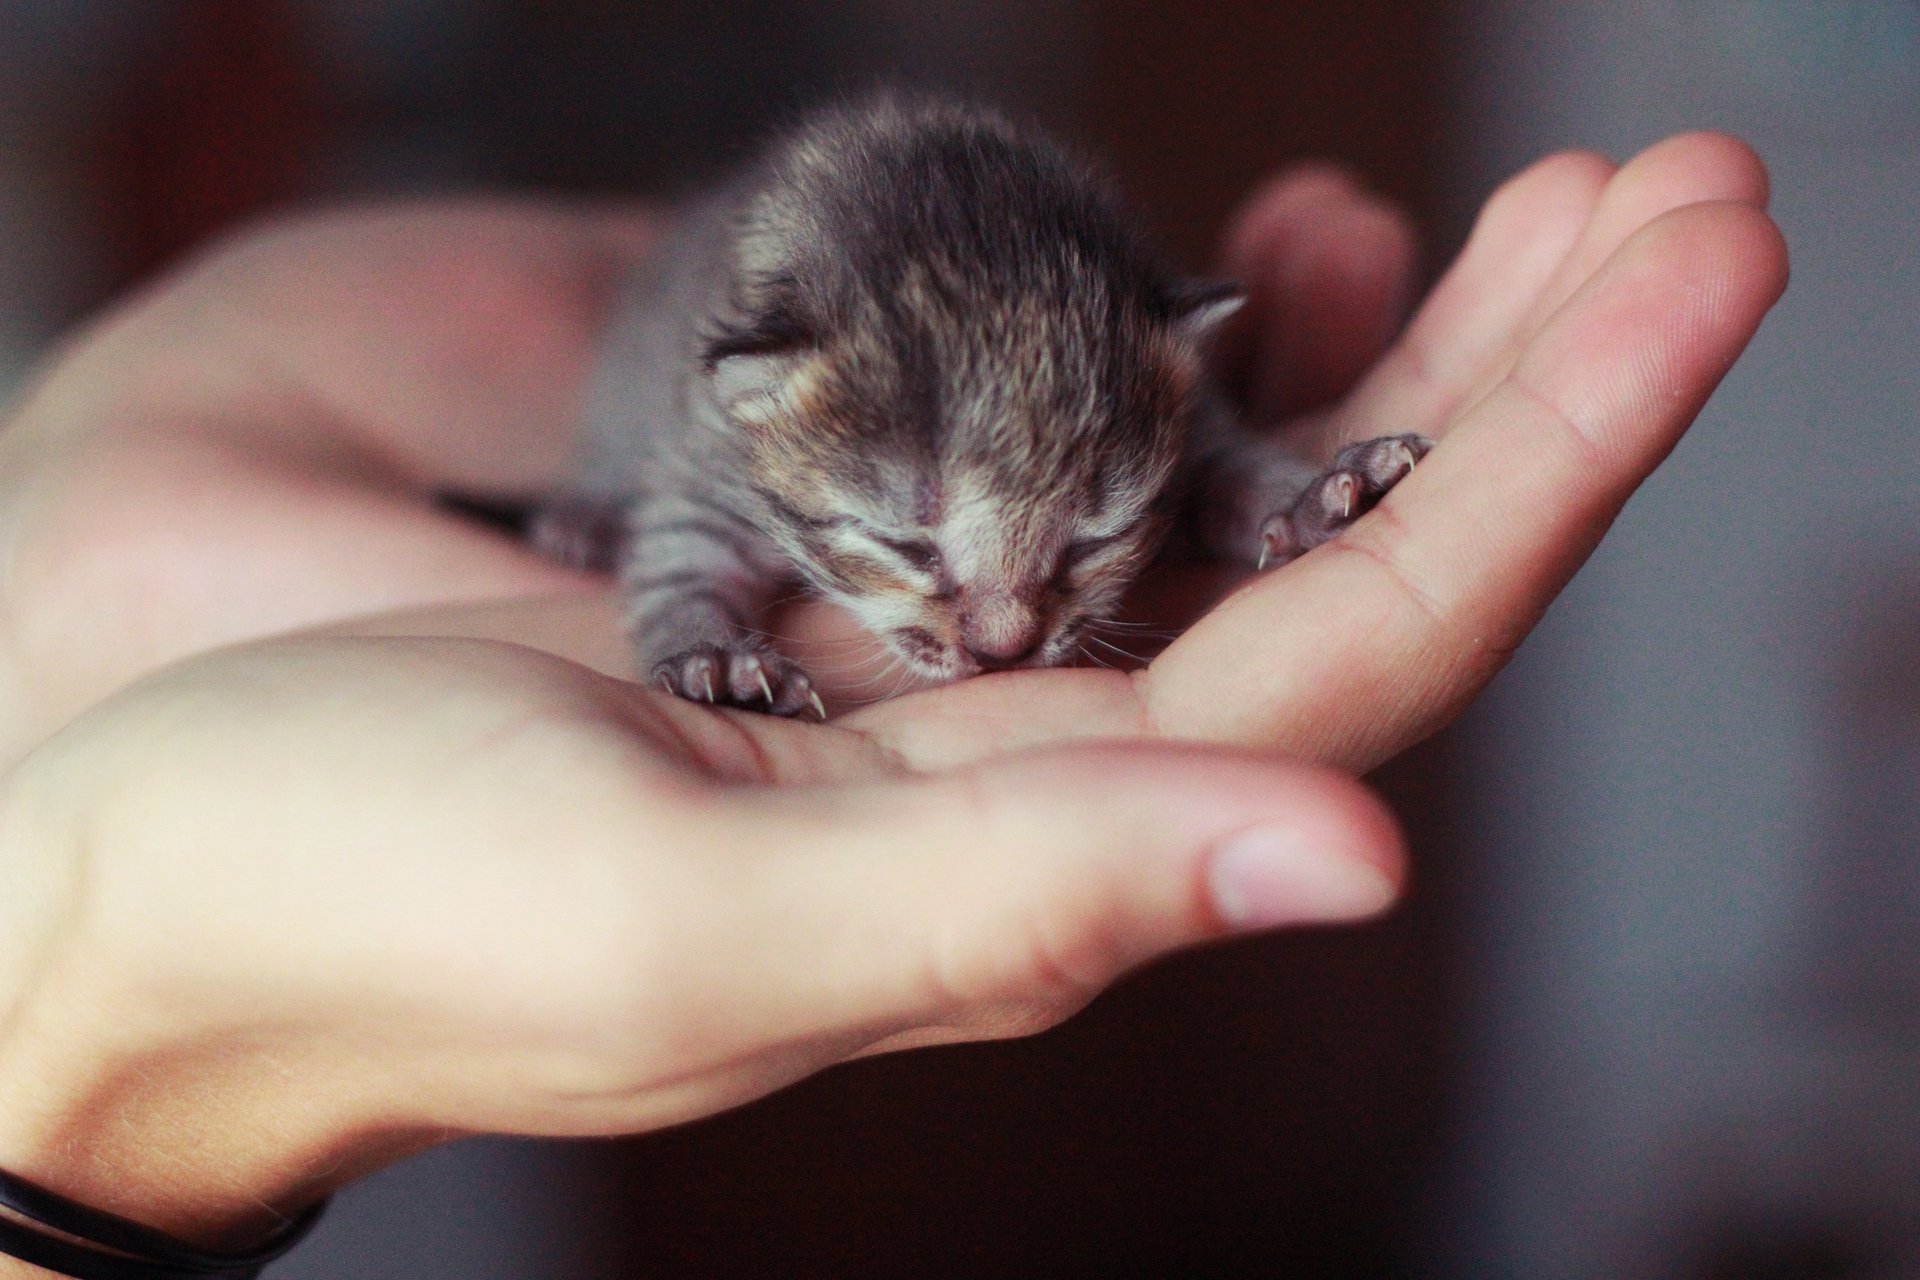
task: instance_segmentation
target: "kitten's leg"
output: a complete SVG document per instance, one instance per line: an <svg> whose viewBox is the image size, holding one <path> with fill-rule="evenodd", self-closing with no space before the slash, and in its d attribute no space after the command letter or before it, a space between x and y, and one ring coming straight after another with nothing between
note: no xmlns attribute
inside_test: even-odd
<svg viewBox="0 0 1920 1280"><path fill-rule="evenodd" d="M1373 438L1343 448L1330 466L1322 470L1292 454L1271 438L1237 430L1209 454L1203 465L1201 509L1196 513L1199 532L1209 550L1227 560L1251 560L1261 569L1282 564L1330 540L1367 512L1432 449L1432 440L1411 434Z"/></svg>
<svg viewBox="0 0 1920 1280"><path fill-rule="evenodd" d="M674 498L636 502L628 511L626 552L620 569L627 624L642 675L668 692L692 700L789 716L808 710L825 720L824 706L803 669L781 655L751 629L786 582L757 532L715 508Z"/></svg>
<svg viewBox="0 0 1920 1280"><path fill-rule="evenodd" d="M546 500L530 514L525 537L536 551L569 567L601 573L614 572L622 563L626 542L626 504L624 500L563 493Z"/></svg>

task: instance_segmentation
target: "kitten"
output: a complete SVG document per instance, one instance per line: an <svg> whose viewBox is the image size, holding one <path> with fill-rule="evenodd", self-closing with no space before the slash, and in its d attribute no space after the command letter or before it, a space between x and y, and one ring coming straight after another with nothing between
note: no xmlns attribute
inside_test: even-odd
<svg viewBox="0 0 1920 1280"><path fill-rule="evenodd" d="M1057 149L986 110L939 101L886 97L819 115L777 142L745 174L689 211L673 240L628 287L603 355L578 488L535 518L535 542L572 563L618 567L640 672L679 696L784 715L825 711L806 674L750 628L795 578L848 610L918 672L943 679L1070 661L1087 627L1108 618L1176 521L1187 519L1215 552L1268 565L1334 537L1412 467L1430 445L1415 435L1353 445L1325 472L1240 429L1204 370L1208 340L1242 302L1236 287L1172 279L1101 186Z"/></svg>

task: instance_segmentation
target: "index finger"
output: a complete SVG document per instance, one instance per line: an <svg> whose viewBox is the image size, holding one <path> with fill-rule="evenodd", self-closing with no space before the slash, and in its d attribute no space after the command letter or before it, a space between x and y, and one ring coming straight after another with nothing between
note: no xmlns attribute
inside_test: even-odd
<svg viewBox="0 0 1920 1280"><path fill-rule="evenodd" d="M1670 451L1786 286L1785 242L1765 214L1745 203L1701 203L1661 215L1625 242L1525 347L1513 369L1376 510L1335 541L1233 595L1171 646L1139 681L1149 721L1167 735L1266 747L1352 768L1368 768L1430 733L1451 718L1500 668L1598 541L1633 490Z"/></svg>

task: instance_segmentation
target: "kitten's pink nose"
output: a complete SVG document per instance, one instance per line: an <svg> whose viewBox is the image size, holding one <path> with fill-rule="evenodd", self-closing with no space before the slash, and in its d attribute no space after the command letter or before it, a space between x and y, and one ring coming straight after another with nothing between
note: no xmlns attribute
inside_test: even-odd
<svg viewBox="0 0 1920 1280"><path fill-rule="evenodd" d="M1042 640L1042 626L1034 611L1016 600L1003 596L981 602L965 620L962 629L962 644L968 654L983 670L996 671L1016 666L1033 655Z"/></svg>
<svg viewBox="0 0 1920 1280"><path fill-rule="evenodd" d="M966 646L967 654L985 671L998 671L1016 667L1032 655L1039 645L1039 638L1037 633L1018 650L1010 649L1005 652L996 652L975 647L971 645Z"/></svg>

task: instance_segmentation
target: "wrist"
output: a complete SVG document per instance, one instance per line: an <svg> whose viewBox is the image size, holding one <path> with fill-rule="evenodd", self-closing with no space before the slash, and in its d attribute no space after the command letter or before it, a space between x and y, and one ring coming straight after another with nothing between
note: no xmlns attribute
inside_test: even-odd
<svg viewBox="0 0 1920 1280"><path fill-rule="evenodd" d="M0 1148L0 1168L87 1207L118 1215L202 1248L219 1251L249 1247L350 1179L426 1144L418 1137L372 1122L361 1098L329 1082L301 1027L277 1027L260 1011L240 1017L138 956L153 954L139 939L104 940L90 922L81 847L60 819L58 778L35 757L0 783L0 935ZM0 1257L0 1277L44 1275L28 1264Z"/></svg>
<svg viewBox="0 0 1920 1280"><path fill-rule="evenodd" d="M221 1253L253 1247L349 1180L412 1149L362 1127L340 1123L265 1086L265 1080L297 1093L296 1074L284 1053L244 1046L182 1046L171 1052L135 1053L72 1026L48 1027L45 1019L30 1013L28 1027L9 1031L0 1045L0 1091L10 1102L0 1125L0 1168L67 1200L125 1218L199 1248Z"/></svg>

